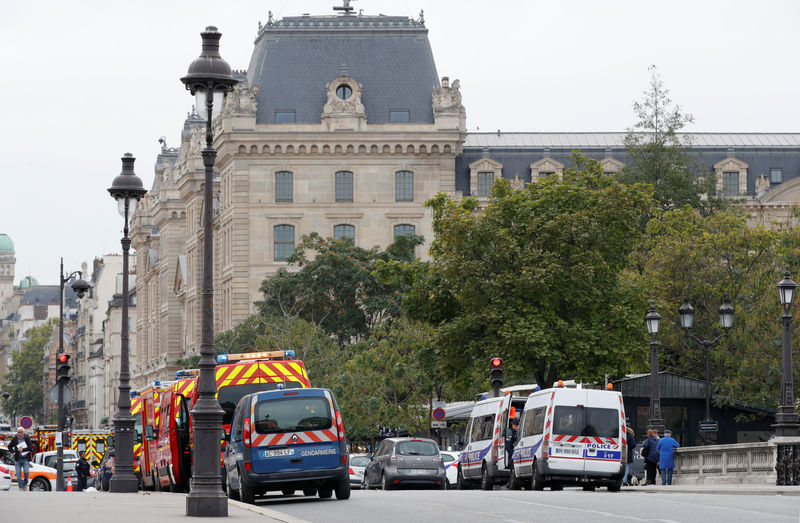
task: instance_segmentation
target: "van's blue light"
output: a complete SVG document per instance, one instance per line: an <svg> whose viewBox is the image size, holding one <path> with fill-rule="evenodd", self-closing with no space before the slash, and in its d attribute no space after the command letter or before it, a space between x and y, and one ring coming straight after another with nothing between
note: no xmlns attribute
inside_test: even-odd
<svg viewBox="0 0 800 523"><path fill-rule="evenodd" d="M287 358L295 358L296 356L296 354L294 350L288 350L284 351L284 356Z"/></svg>
<svg viewBox="0 0 800 523"><path fill-rule="evenodd" d="M161 386L161 381L157 380L155 381L154 382L154 386Z"/></svg>
<svg viewBox="0 0 800 523"><path fill-rule="evenodd" d="M482 399L487 399L487 395L486 394L482 394L481 399L484 400Z"/></svg>
<svg viewBox="0 0 800 523"><path fill-rule="evenodd" d="M277 383L277 389L283 389L285 388L283 383L282 382L278 382L280 383Z"/></svg>
<svg viewBox="0 0 800 523"><path fill-rule="evenodd" d="M541 387L537 385L534 389L534 392L542 390L541 389Z"/></svg>
<svg viewBox="0 0 800 523"><path fill-rule="evenodd" d="M228 361L228 354L221 354L217 356L217 363L227 363Z"/></svg>

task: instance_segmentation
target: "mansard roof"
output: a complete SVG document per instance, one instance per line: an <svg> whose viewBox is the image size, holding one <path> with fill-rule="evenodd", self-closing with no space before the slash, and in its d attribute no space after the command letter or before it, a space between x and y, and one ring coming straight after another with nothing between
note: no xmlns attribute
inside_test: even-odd
<svg viewBox="0 0 800 523"><path fill-rule="evenodd" d="M494 133L468 133L464 147L533 148L544 147L576 149L593 148L624 148L624 138L629 133L623 132L509 132L503 133L498 131ZM800 147L800 133L685 133L695 148L769 148Z"/></svg>
<svg viewBox="0 0 800 523"><path fill-rule="evenodd" d="M363 85L362 102L365 108L368 123L388 123L390 110L408 110L410 123L433 123L432 96L434 87L439 81L424 22L405 17L349 15L287 17L264 25L258 34L248 70L248 81L251 86L258 86L256 123L274 123L276 111L295 111L295 123L319 123L326 100L326 85L340 76L348 76Z"/></svg>

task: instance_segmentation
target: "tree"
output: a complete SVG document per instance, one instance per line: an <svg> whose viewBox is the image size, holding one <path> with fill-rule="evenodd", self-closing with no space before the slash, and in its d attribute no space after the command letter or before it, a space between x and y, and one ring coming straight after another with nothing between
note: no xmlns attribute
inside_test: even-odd
<svg viewBox="0 0 800 523"><path fill-rule="evenodd" d="M681 133L685 126L694 122L693 115L682 112L680 106L674 106L656 68L652 65L650 85L642 100L634 103L634 112L638 120L628 132L625 141L627 151L628 165L618 173L618 179L624 183L647 183L652 185L656 202L661 209L675 209L687 204L706 213L723 205L724 201L715 197L716 179L713 173L709 173L697 160L696 155L691 151L692 141L690 136Z"/></svg>
<svg viewBox="0 0 800 523"><path fill-rule="evenodd" d="M551 176L516 192L505 179L495 182L488 204L482 211L473 197L458 202L442 194L428 202L434 212L433 271L459 304L452 317L437 327L436 341L446 371L462 390L473 390L476 383L488 391L488 357L502 356L509 381L536 382L544 386L559 378L600 379L605 373L620 375L630 354L641 349L640 341L642 297L620 274L627 265L630 253L641 233L639 224L652 206L652 189L642 184L624 185L605 175L599 163L576 154L572 159L577 168L565 170L561 179Z"/></svg>
<svg viewBox="0 0 800 523"><path fill-rule="evenodd" d="M385 284L377 280L373 274L377 262L393 260L410 261L414 259L414 248L424 241L421 236L400 236L384 252L377 247L370 249L359 248L349 239L334 240L330 238L322 238L317 232L303 236L293 255L288 260L289 265L300 268L295 273L282 268L271 278L263 282L260 289L265 299L256 304L261 314L268 316L280 316L300 318L319 326L327 333L336 337L340 345L350 341L364 338L375 327L382 322L391 320L400 314L401 289L392 284Z"/></svg>
<svg viewBox="0 0 800 523"><path fill-rule="evenodd" d="M42 363L44 356L44 349L50 340L54 329L54 322L51 321L42 325L29 330L27 339L23 342L20 350L12 353L12 359L9 370L5 376L4 391L9 393L9 397L3 400L3 411L29 415L41 420L43 412Z"/></svg>

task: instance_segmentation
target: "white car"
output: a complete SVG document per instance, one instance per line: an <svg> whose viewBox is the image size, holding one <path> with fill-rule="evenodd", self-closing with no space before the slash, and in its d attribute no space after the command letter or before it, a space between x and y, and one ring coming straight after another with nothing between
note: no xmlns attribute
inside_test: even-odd
<svg viewBox="0 0 800 523"><path fill-rule="evenodd" d="M440 451L445 468L448 489L453 488L457 485L457 474L459 458L460 453L452 451Z"/></svg>
<svg viewBox="0 0 800 523"><path fill-rule="evenodd" d="M33 462L29 464L29 476L28 489L32 491L52 491L56 489L56 482L57 472L55 468L47 467ZM0 447L0 464L9 470L12 479L13 485L17 485L17 478L14 478L15 472L15 467L13 458L11 454L5 446Z"/></svg>
<svg viewBox="0 0 800 523"><path fill-rule="evenodd" d="M361 488L364 475L364 471L367 464L371 460L367 454L350 454L349 475L351 488Z"/></svg>
<svg viewBox="0 0 800 523"><path fill-rule="evenodd" d="M9 470L7 465L0 463L0 490L8 491L11 487L13 470Z"/></svg>

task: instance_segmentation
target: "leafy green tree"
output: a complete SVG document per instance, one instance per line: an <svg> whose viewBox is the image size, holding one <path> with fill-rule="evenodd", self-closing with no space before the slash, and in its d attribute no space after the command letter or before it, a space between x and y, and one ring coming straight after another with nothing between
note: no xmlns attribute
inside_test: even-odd
<svg viewBox="0 0 800 523"><path fill-rule="evenodd" d="M21 350L13 352L11 364L5 378L3 391L9 393L9 397L3 400L3 410L7 412L13 412L19 415L30 415L37 419L42 420L43 408L43 394L42 381L44 349L50 340L54 329L54 323L52 321L29 330L27 340L23 342Z"/></svg>
<svg viewBox="0 0 800 523"><path fill-rule="evenodd" d="M603 174L600 164L575 153L572 160L576 168L565 170L561 179L554 177L532 183L523 190L513 190L505 179L495 183L487 206L481 210L473 197L457 201L441 194L429 202L434 212L433 273L458 302L453 317L439 325L435 338L445 370L459 388L474 391L475 382L488 391L488 359L493 356L503 356L508 382L535 382L546 385L559 378L598 379L606 373L616 375L624 372L628 355L641 349L640 336L643 301L639 292L620 276L641 233L640 222L651 211L652 193L648 185L625 185Z"/></svg>
<svg viewBox="0 0 800 523"><path fill-rule="evenodd" d="M421 236L400 236L384 252L377 247L366 249L357 246L349 239L333 240L314 233L303 236L293 255L288 260L289 265L300 270L294 271L283 269L263 283L260 289L265 299L256 304L262 315L300 318L319 326L327 333L336 337L340 345L366 337L372 329L382 322L389 321L399 315L402 292L397 286L380 282L373 274L377 262L390 260L409 261L414 260L414 248L424 241Z"/></svg>
<svg viewBox="0 0 800 523"><path fill-rule="evenodd" d="M691 152L692 142L690 136L682 133L684 127L694 121L693 115L682 112L680 106L672 105L668 89L664 87L661 77L653 65L649 88L644 94L643 99L634 103L634 111L637 121L624 139L627 150L628 165L618 173L618 179L625 183L647 183L653 186L654 197L661 209L673 209L688 205L707 212L723 205L723 201L714 196L716 184L715 176L698 162L696 153Z"/></svg>

